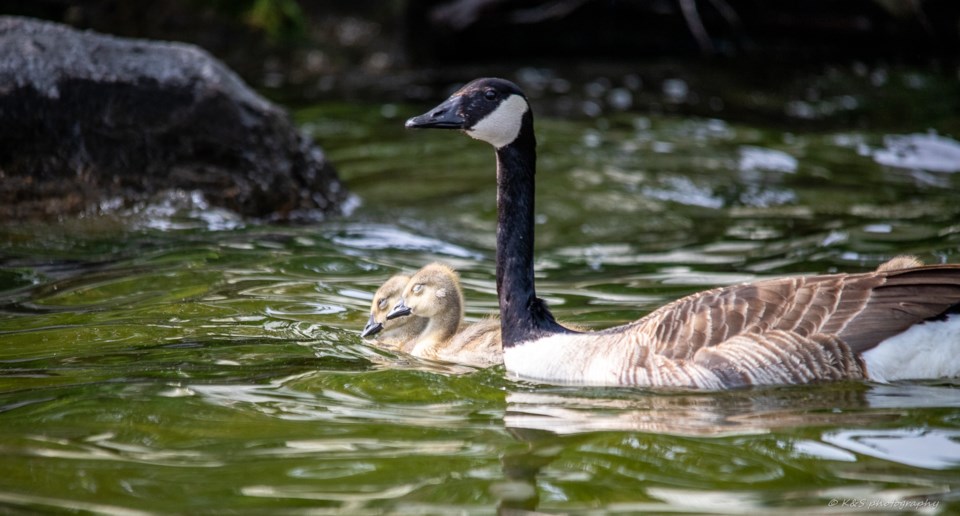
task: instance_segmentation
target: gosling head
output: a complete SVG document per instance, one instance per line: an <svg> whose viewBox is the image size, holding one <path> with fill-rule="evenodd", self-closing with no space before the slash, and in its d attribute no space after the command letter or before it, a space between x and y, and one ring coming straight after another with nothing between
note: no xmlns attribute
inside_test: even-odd
<svg viewBox="0 0 960 516"><path fill-rule="evenodd" d="M401 298L393 308L386 316L388 320L411 315L433 320L443 318L447 316L456 317L457 322L461 321L463 313L462 293L459 278L456 272L448 266L438 263L433 263L424 267L411 277L403 291Z"/></svg>
<svg viewBox="0 0 960 516"><path fill-rule="evenodd" d="M405 126L411 128L460 129L473 138L492 144L497 150L513 143L520 135L526 123L531 127L529 132L532 139L532 114L526 97L517 85L507 80L496 78L482 78L473 81L462 87L441 104L424 114L407 120Z"/></svg>
<svg viewBox="0 0 960 516"><path fill-rule="evenodd" d="M379 333L385 329L390 329L400 326L404 323L400 321L388 322L387 315L401 298L403 290L411 276L399 274L390 278L377 290L372 301L368 320L361 334L361 338L369 338Z"/></svg>

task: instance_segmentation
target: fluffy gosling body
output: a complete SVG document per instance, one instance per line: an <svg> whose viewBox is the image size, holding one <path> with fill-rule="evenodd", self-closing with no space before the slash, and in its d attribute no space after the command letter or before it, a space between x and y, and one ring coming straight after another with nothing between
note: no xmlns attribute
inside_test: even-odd
<svg viewBox="0 0 960 516"><path fill-rule="evenodd" d="M440 263L432 263L422 268L411 277L404 289L401 298L387 317L392 320L418 316L428 321L426 327L418 336L410 353L418 357L453 362L479 367L488 367L502 363L503 359L499 319L486 319L464 326L464 301L459 276L452 268Z"/></svg>

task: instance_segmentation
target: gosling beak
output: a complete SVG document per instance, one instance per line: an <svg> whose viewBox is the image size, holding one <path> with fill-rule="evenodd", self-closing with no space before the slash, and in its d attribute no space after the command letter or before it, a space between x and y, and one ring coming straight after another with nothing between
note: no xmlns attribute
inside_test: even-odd
<svg viewBox="0 0 960 516"><path fill-rule="evenodd" d="M397 304L386 316L386 320L391 320L396 318L410 315L412 311L409 307L405 305L404 301L401 299Z"/></svg>
<svg viewBox="0 0 960 516"><path fill-rule="evenodd" d="M452 129L465 129L466 121L461 114L461 96L457 95L448 99L431 110L424 114L408 119L405 124L405 128L429 128Z"/></svg>
<svg viewBox="0 0 960 516"><path fill-rule="evenodd" d="M360 333L361 338L367 338L377 334L383 329L383 324L376 321L373 314L371 314L361 334Z"/></svg>

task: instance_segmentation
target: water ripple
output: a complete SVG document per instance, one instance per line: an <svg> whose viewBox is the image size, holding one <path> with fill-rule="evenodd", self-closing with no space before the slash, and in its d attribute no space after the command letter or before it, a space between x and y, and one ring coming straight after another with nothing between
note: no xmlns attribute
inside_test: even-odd
<svg viewBox="0 0 960 516"><path fill-rule="evenodd" d="M960 142L951 138L934 134L909 134L907 135L889 135L884 137L884 148L873 151L873 158L879 164L901 168L918 169L934 172L960 172Z"/></svg>
<svg viewBox="0 0 960 516"><path fill-rule="evenodd" d="M397 227L368 225L348 225L330 238L332 242L348 248L367 250L397 249L422 251L462 258L480 259L482 256L465 248L436 239L411 233Z"/></svg>
<svg viewBox="0 0 960 516"><path fill-rule="evenodd" d="M823 437L824 441L837 447L856 453L920 468L939 470L951 469L960 465L960 430L927 428L873 429L859 428L825 433Z"/></svg>

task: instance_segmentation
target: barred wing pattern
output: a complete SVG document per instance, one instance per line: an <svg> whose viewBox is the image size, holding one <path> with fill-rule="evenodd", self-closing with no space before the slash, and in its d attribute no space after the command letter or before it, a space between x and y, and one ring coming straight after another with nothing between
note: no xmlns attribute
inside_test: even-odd
<svg viewBox="0 0 960 516"><path fill-rule="evenodd" d="M915 325L956 310L960 299L960 265L945 265L901 270L884 270L868 273L783 278L715 289L692 295L662 307L637 322L598 333L622 341L631 334L646 338L625 339L647 349L634 353L621 372L621 381L626 384L687 386L714 388L717 381L724 387L764 384L806 383L813 381L864 378L867 374L860 354ZM704 375L702 369L711 372L716 378Z"/></svg>

